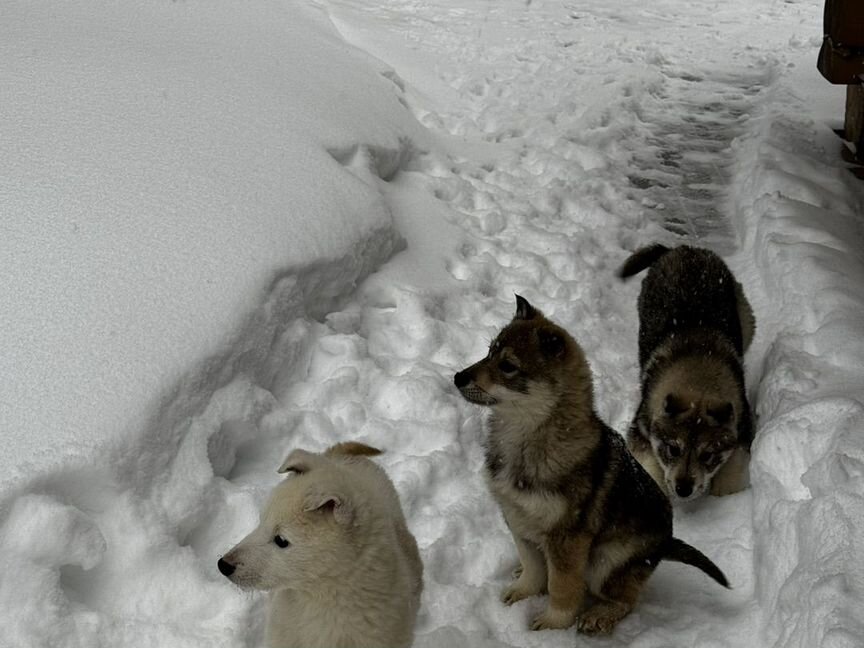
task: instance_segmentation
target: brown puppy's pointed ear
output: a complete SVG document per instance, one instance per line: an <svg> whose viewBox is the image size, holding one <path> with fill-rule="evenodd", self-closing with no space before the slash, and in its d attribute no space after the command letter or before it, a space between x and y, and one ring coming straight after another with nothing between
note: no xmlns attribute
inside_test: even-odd
<svg viewBox="0 0 864 648"><path fill-rule="evenodd" d="M676 416L689 410L691 407L690 403L683 398L671 393L665 397L663 405L664 411L667 416Z"/></svg>
<svg viewBox="0 0 864 648"><path fill-rule="evenodd" d="M564 354L566 347L566 343L564 337L558 332L554 330L543 328L539 328L537 331L538 340L540 349L544 356L551 358L554 357L560 357Z"/></svg>
<svg viewBox="0 0 864 648"><path fill-rule="evenodd" d="M309 512L316 512L325 515L332 515L335 521L339 524L345 526L349 525L354 519L354 510L349 500L341 494L330 492L316 492L314 491L307 494L304 504L304 511Z"/></svg>
<svg viewBox="0 0 864 648"><path fill-rule="evenodd" d="M305 450L298 449L291 452L282 463L277 472L282 473L292 472L300 474L307 472L312 468L316 455Z"/></svg>
<svg viewBox="0 0 864 648"><path fill-rule="evenodd" d="M731 402L726 402L716 406L707 408L706 415L714 420L719 425L724 425L730 422L734 412L734 408Z"/></svg>
<svg viewBox="0 0 864 648"><path fill-rule="evenodd" d="M524 298L517 294L516 296L515 294L517 307L516 313L513 319L522 320L532 320L538 315L538 311Z"/></svg>

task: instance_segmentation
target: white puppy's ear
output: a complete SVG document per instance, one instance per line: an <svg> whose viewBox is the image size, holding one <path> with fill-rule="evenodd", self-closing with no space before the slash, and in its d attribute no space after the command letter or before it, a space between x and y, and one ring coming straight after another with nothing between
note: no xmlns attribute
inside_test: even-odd
<svg viewBox="0 0 864 648"><path fill-rule="evenodd" d="M350 524L354 518L354 509L349 500L342 495L330 492L310 492L306 497L304 505L304 510L308 512L318 512L327 515L332 515L338 524L346 526Z"/></svg>
<svg viewBox="0 0 864 648"><path fill-rule="evenodd" d="M301 449L298 449L291 452L286 458L276 472L280 473L292 472L300 474L307 472L310 470L317 455Z"/></svg>

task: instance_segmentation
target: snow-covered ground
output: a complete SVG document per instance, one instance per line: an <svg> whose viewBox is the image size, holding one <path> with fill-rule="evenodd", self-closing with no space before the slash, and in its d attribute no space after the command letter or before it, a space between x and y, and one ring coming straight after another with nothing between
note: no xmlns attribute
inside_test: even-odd
<svg viewBox="0 0 864 648"><path fill-rule="evenodd" d="M424 559L426 580L416 646L861 647L864 643L864 189L844 168L835 134L844 96L815 73L823 4L816 0L565 1L521 0L168 2L123 6L109 2L49 4L3 0L0 24L0 256L7 269L0 291L0 423L6 443L0 480L0 646L261 646L266 598L240 592L216 571L216 558L250 530L283 456L295 446L317 450L353 438L388 449L381 460L396 484ZM625 430L637 402L636 282L621 284L613 273L631 250L655 240L704 244L725 254L754 304L759 332L746 360L758 425L750 491L676 511L676 533L714 558L734 584L727 592L691 568L664 563L653 576L636 611L607 639L580 638L574 630L533 633L526 628L541 600L504 607L497 599L516 561L515 548L481 478L482 413L452 389L452 373L484 354L488 339L513 314L513 292L523 294L579 338L594 368L598 411L614 428Z"/></svg>

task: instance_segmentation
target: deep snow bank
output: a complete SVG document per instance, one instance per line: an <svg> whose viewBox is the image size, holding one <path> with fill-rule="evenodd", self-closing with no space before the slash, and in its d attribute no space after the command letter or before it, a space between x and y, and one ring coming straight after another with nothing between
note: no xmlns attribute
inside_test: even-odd
<svg viewBox="0 0 864 648"><path fill-rule="evenodd" d="M236 373L261 366L281 319L297 310L311 292L318 311L391 254L400 243L387 207L376 187L344 167L365 162L376 175L391 176L421 133L400 102L400 88L373 68L367 56L345 45L322 15L296 2L192 2L157 3L5 3L0 28L0 140L0 211L4 219L0 250L5 276L0 288L0 421L5 439L0 483L13 481L43 467L66 465L73 453L85 464L108 439L123 453L129 440L149 428L169 428L194 410L197 398ZM269 297L268 306L253 313Z"/></svg>
<svg viewBox="0 0 864 648"><path fill-rule="evenodd" d="M864 189L839 159L840 142L828 127L842 115L842 91L828 87L812 67L815 58L801 58L778 80L753 136L740 142L738 181L741 190L734 209L743 238L742 266L755 293L760 334L754 357L764 357L762 367L750 367L752 374L764 373L754 396L761 425L754 444L751 472L754 501L754 561L758 600L763 609L765 643L776 648L859 647L864 636L864 563L864 434L864 254Z"/></svg>
<svg viewBox="0 0 864 648"><path fill-rule="evenodd" d="M247 3L190 1L157 3L4 3L0 25L0 215L0 257L5 272L0 291L0 424L4 440L0 481L0 646L214 646L246 643L248 600L224 597L225 587L211 559L227 542L220 525L235 514L248 529L259 502L225 487L240 446L260 432L255 424L275 404L270 388L293 370L291 359L301 352L305 333L297 317L320 317L403 244L379 179L393 176L425 136L402 103L398 78L340 40L323 14L301 3L260 0Z"/></svg>

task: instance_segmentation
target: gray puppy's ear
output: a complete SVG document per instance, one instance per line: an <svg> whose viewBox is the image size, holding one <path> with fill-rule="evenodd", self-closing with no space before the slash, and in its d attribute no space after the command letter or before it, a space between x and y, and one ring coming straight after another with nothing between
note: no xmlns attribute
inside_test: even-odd
<svg viewBox="0 0 864 648"><path fill-rule="evenodd" d="M517 307L516 313L513 319L524 320L532 320L538 315L538 311L524 298L517 294L516 296L515 294Z"/></svg>
<svg viewBox="0 0 864 648"><path fill-rule="evenodd" d="M350 501L343 495L331 492L316 492L314 491L307 494L304 504L304 511L309 512L317 512L327 515L333 515L334 520L339 524L345 526L349 525L354 520L354 510Z"/></svg>
<svg viewBox="0 0 864 648"><path fill-rule="evenodd" d="M313 453L300 449L298 449L291 452L282 463L277 472L282 473L292 472L300 474L307 472L311 469L317 456Z"/></svg>

